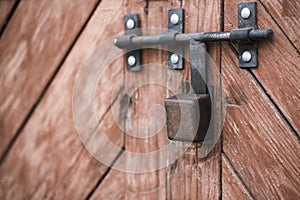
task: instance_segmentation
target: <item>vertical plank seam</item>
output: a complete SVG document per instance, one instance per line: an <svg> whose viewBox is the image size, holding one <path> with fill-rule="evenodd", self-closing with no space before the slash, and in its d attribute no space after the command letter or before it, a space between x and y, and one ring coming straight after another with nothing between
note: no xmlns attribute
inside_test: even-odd
<svg viewBox="0 0 300 200"><path fill-rule="evenodd" d="M254 196L243 181L243 180L236 169L234 167L229 159L225 153L224 154L223 152L221 157L223 156L225 160L232 170L234 174L235 174L237 178L240 182L243 188L244 188L248 195L249 196L253 199L255 199Z"/></svg>
<svg viewBox="0 0 300 200"><path fill-rule="evenodd" d="M225 11L225 0L221 0L221 31L224 31L224 27ZM220 158L220 170L219 168L220 172L220 185L219 200L222 200L223 196L222 191L223 187L222 182L222 157L221 155ZM220 50L220 71L221 83L221 87L223 87L222 84L222 44L221 42L219 46ZM221 154L222 156L223 149L223 131L221 131L220 140L221 150ZM223 95L223 90L221 90L221 98ZM223 108L221 106L221 112L223 112ZM223 99L220 100L223 101Z"/></svg>
<svg viewBox="0 0 300 200"><path fill-rule="evenodd" d="M282 32L287 39L293 47L294 47L298 54L300 54L299 50L294 44L287 34L286 33L281 27L274 17L272 15L267 8L262 2L263 1L259 0L259 2L265 10L275 23L277 26Z"/></svg>
<svg viewBox="0 0 300 200"><path fill-rule="evenodd" d="M110 173L112 168L117 161L122 155L124 153L124 149L123 151L122 149L113 161L112 163L105 172L102 177L100 177L96 184L89 193L86 197L85 200L89 200L95 192L97 189L109 174Z"/></svg>
<svg viewBox="0 0 300 200"><path fill-rule="evenodd" d="M0 34L0 39L1 39L4 32L7 26L11 20L20 2L20 0L16 0L16 1L10 11L7 17L6 18L2 28L1 27Z"/></svg>
<svg viewBox="0 0 300 200"><path fill-rule="evenodd" d="M74 40L67 51L59 64L47 83L45 87L33 105L23 121L13 137L10 142L1 156L0 161L0 167L2 164L6 159L10 151L25 127L27 123L38 106L47 92L49 88L59 71L63 65L69 54L70 53L77 42L79 38L89 22L100 3L101 1L102 0L98 0L98 1L85 22L82 27L79 31Z"/></svg>

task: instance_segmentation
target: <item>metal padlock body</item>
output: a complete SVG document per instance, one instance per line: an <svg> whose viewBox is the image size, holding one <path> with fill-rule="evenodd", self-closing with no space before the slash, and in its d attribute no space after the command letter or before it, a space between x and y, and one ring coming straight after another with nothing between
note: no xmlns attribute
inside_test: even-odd
<svg viewBox="0 0 300 200"><path fill-rule="evenodd" d="M167 126L168 138L171 140L187 141L200 143L204 141L207 132L210 124L211 116L211 100L209 94L179 94L165 99L165 105L167 122Z"/></svg>

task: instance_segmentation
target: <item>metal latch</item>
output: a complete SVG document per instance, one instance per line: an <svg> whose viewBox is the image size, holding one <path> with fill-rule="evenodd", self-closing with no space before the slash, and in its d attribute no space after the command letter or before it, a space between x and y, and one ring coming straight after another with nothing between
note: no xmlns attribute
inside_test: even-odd
<svg viewBox="0 0 300 200"><path fill-rule="evenodd" d="M215 131L220 131L220 129L216 129L216 125L220 119L216 113L221 106L216 96L216 85L208 83L207 79L206 48L205 42L212 42L229 41L239 44L239 66L243 68L258 67L257 50L257 41L262 40L268 40L273 38L273 31L270 29L257 29L257 11L255 2L248 2L238 4L238 28L231 31L223 32L205 32L184 34L184 9L173 9L168 12L168 27L169 31L156 36L141 36L137 15L126 15L125 22L126 35L118 38L114 40L115 45L122 49L126 49L126 61L128 71L141 71L141 48L147 46L160 45L168 47L168 66L172 69L183 69L185 45L189 45L190 65L192 93L188 94L179 94L165 99L168 138L172 140L188 141L192 142L213 144L215 137Z"/></svg>
<svg viewBox="0 0 300 200"><path fill-rule="evenodd" d="M243 68L250 68L258 66L257 45L257 41L262 40L269 40L273 38L273 33L272 29L257 29L257 15L256 2L248 2L238 4L238 29L224 32L207 32L183 34L184 24L184 9L177 9L169 10L168 15L168 26L169 32L163 33L157 36L140 36L140 31L139 27L138 16L134 14L125 16L125 25L126 35L118 38L114 41L116 46L122 49L126 49L127 54L126 55L127 66L128 70L135 71L141 70L140 50L131 50L148 45L159 45L168 46L169 50L168 62L171 69L183 69L183 61L182 61L184 48L185 44L189 44L193 40L203 43L210 42L228 41L239 44L239 66Z"/></svg>

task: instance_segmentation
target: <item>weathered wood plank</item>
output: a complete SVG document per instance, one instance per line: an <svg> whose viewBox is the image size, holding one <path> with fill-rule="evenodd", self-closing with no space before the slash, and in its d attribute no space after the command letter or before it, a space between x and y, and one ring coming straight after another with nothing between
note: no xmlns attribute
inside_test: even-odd
<svg viewBox="0 0 300 200"><path fill-rule="evenodd" d="M198 158L197 153L201 146L191 145L189 143L179 142L174 142L177 147L182 148L190 146L184 154L173 164L168 169L168 177L167 181L168 187L168 198L173 199L215 199L219 198L220 192L220 154L221 150L219 141L207 158L203 159ZM186 12L185 32L189 33L205 31L220 31L221 27L221 8L220 10L221 2L219 1L203 1L183 1L182 6ZM170 87L174 88L174 92L181 93L187 93L186 89L180 86L185 85L190 78L189 65L185 65L187 66L185 70L181 72L183 77L187 77L183 81L181 76L178 76L178 72L168 71L168 78ZM220 49L218 44L208 45L209 52L214 62L217 63L217 67L219 67L220 60L219 49ZM174 152L170 152L170 158ZM179 85L173 85L177 83Z"/></svg>
<svg viewBox="0 0 300 200"><path fill-rule="evenodd" d="M0 29L1 31L3 27L6 22L8 16L11 11L11 9L12 9L15 2L15 0L4 0L0 1Z"/></svg>
<svg viewBox="0 0 300 200"><path fill-rule="evenodd" d="M228 101L227 113L223 133L223 148L224 152L243 181L253 196L258 199L273 198L283 199L287 198L294 199L298 199L300 194L299 190L300 162L300 156L299 152L300 148L299 142L295 135L292 134L290 129L282 119L272 104L248 71L238 68L237 57L225 43L222 47L222 73L226 94ZM269 47L260 47L262 51Z"/></svg>
<svg viewBox="0 0 300 200"><path fill-rule="evenodd" d="M5 31L2 36L0 43L0 88L1 92L0 101L0 130L1 134L0 147L0 156L4 151L31 109L53 74L85 22L96 4L96 0L89 1L75 0L67 0L65 1L55 0L53 1L21 1Z"/></svg>
<svg viewBox="0 0 300 200"><path fill-rule="evenodd" d="M101 42L111 37L119 32L123 24L120 19L123 15L122 7L124 2L118 0L114 1L103 1L95 12L91 20L77 42L42 100L8 155L7 160L0 166L0 199L6 199L43 198L82 199L86 197L95 186L98 181L105 173L108 167L98 162L90 156L79 139L74 125L72 111L72 95L75 77L77 72L84 61L90 54L91 50L95 49ZM96 106L98 115L103 118L100 125L112 142L120 148L123 144L123 133L119 128L116 123L111 112L107 111L111 104L112 94L112 90L108 89L102 89L110 85L114 86L115 82L121 77L123 72L122 63L122 59L119 59L105 71L104 77L111 77L101 79L98 86L99 88L95 101L102 107ZM102 151L106 151L106 144L103 144L99 141L101 145ZM99 59L94 59L95 64L99 63ZM120 106L119 99L114 103ZM118 155L111 155L107 152L108 155L114 157ZM82 108L86 105L82 101ZM115 26L111 26L112 22ZM113 44L111 39L110 43Z"/></svg>
<svg viewBox="0 0 300 200"><path fill-rule="evenodd" d="M289 38L293 44L294 45L295 45L299 52L300 46L300 39L299 41L300 34L299 30L300 26L300 16L299 12L300 6L300 1L296 0L260 0L260 1L278 24L279 24L280 27ZM261 19L264 20L264 18Z"/></svg>
<svg viewBox="0 0 300 200"><path fill-rule="evenodd" d="M125 80L125 86L128 92L132 92L128 109L126 121L126 135L125 148L126 152L138 153L142 153L146 154L158 150L166 144L166 129L159 130L161 123L165 120L161 120L164 114L160 114L160 110L151 112L152 106L156 105L163 106L166 89L163 85L159 85L159 83L165 84L166 76L166 66L162 66L163 61L162 56L162 52L157 49L152 50L144 50L143 53L142 63L145 64L143 71L133 73L129 73ZM165 169L137 174L129 173L126 174L125 199L165 199L166 193L165 182L166 174ZM157 1L149 1L148 6L145 1L130 1L126 9L128 13L139 13L141 18L141 28L155 27L162 28L167 26L167 2ZM142 163L132 162L131 158L126 161L132 168L138 170L145 165L150 166L154 169L158 166L159 156L148 163ZM155 30L156 34L160 34L161 30ZM147 6L147 15L144 9ZM145 138L138 137L143 135ZM144 85L138 85L142 83Z"/></svg>
<svg viewBox="0 0 300 200"><path fill-rule="evenodd" d="M259 42L259 67L252 70L255 75L266 91L270 96L297 132L300 133L300 125L299 121L300 117L300 87L299 89L300 79L299 66L300 58L299 54L295 48L291 45L283 33L264 8L259 2L258 5L258 24L259 28L272 28L275 33L275 39L271 42ZM237 27L237 7L238 1L225 1L225 30L230 30ZM300 24L297 23L292 26L296 27L297 33L300 28Z"/></svg>
<svg viewBox="0 0 300 200"><path fill-rule="evenodd" d="M228 161L224 155L222 155L222 199L238 199L236 200L245 199L253 199L247 190L242 184L241 181L235 173L230 165Z"/></svg>

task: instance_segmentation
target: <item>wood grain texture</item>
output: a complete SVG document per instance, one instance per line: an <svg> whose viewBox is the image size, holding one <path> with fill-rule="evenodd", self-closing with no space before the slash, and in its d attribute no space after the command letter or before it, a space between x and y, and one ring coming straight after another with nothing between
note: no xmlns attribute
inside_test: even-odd
<svg viewBox="0 0 300 200"><path fill-rule="evenodd" d="M22 199L26 198L39 199L43 198L82 199L86 197L109 168L95 160L86 150L80 140L75 129L72 112L72 95L75 77L84 60L89 56L91 51L104 41L121 30L115 27L121 27L123 14L122 7L124 2L118 0L114 1L103 1L95 12L92 18L52 83L49 89L25 127L22 133L11 150L5 162L0 166L0 199ZM103 116L99 126L107 133L112 142L120 148L123 144L123 133L117 125L110 110L112 95L110 90L103 89L108 84L113 85L119 79L123 72L122 63L122 58L114 63L105 71L104 78L99 81L99 89L95 98L97 112L98 116ZM106 145L100 142L95 141L100 147L99 151L106 151ZM108 151L107 154L113 158L118 155L112 155ZM94 59L95 64L99 64L99 59ZM120 105L120 102L116 99L115 104ZM82 101L82 109L86 105ZM110 44L114 45L111 38ZM113 22L116 26L110 26Z"/></svg>
<svg viewBox="0 0 300 200"><path fill-rule="evenodd" d="M180 148L189 148L181 157L165 169L152 172L139 174L125 173L112 169L93 158L85 148L78 136L73 119L72 106L72 95L75 77L80 67L92 50L104 41L123 30L123 13L138 13L141 18L142 27L167 27L167 9L183 7L186 13L185 32L221 31L221 1L189 1L103 0L94 14L34 112L0 168L0 199L84 199L90 194L92 199L220 199L222 183L222 199L251 199L252 195L256 199L300 199L299 181L300 173L300 147L298 134L300 130L299 117L299 78L298 68L299 54L284 33L298 46L297 29L288 29L286 18L279 16L280 9L277 5L286 5L285 1L279 2L262 1L276 21L274 21L262 5L258 3L259 28L273 28L275 32L275 41L259 43L259 68L249 71L238 68L237 57L227 44L208 44L208 50L213 60L222 70L228 104L227 115L224 129L223 154L222 158L220 141L205 159L198 158L200 145L174 141L170 143ZM0 111L0 154L4 150L62 59L95 4L95 0L85 4L81 0L71 1L42 1L44 2L22 1L0 41L0 83L2 91ZM155 122L164 122L162 110L164 99L177 93L188 93L190 73L188 64L181 72L167 69L167 53L159 50L143 50L143 64L154 64L146 67L141 72L125 74L125 62L121 56L108 67L98 84L94 103L100 127L113 144L119 148L124 147L127 152L144 153L156 150L168 144L166 129ZM236 26L236 0L225 1L225 29L230 30ZM118 158L118 154L107 152L107 145L100 141L94 140L98 151L107 153L112 159ZM153 162L143 163L133 163L129 158L126 163L132 167L151 166L158 166L159 156ZM147 127L141 132L149 138L139 138L135 133L134 125ZM129 104L124 105L125 97L122 92L115 94L111 89L116 86L118 91L127 90L129 94ZM118 125L120 121L125 122L126 137ZM97 57L90 63L94 65L105 62ZM173 158L175 152L169 152L167 162ZM289 10L281 11L293 17L290 6ZM149 137L153 130L157 130L156 135ZM291 123L288 125L282 115ZM153 85L152 81L162 83ZM170 90L165 89L164 84L168 86ZM290 124L298 133L294 133ZM113 114L112 105L116 107ZM82 101L83 110L85 105Z"/></svg>
<svg viewBox="0 0 300 200"><path fill-rule="evenodd" d="M300 6L300 2L296 0L260 0L261 4L264 5L264 6L280 27L288 37L293 45L299 50L300 48L300 39L299 41L300 34L299 30L300 24L300 16L299 12ZM263 22L264 18L262 18Z"/></svg>
<svg viewBox="0 0 300 200"><path fill-rule="evenodd" d="M169 166L168 171L167 180L168 188L167 195L168 199L218 199L220 195L220 157L221 147L219 141L215 146L212 151L206 158L200 159L197 155L201 146L182 142L173 142L179 148L184 148L189 147L185 153L174 163ZM221 8L220 10L221 2L219 1L198 1L182 1L182 6L185 10L186 14L185 33L192 33L206 31L220 31L221 25ZM168 83L170 88L172 88L175 93L188 93L189 91L183 86L188 84L190 77L189 65L186 65L186 68L181 73L184 78L178 75L178 72L168 71ZM212 59L219 68L220 55L219 54L219 44L208 45L209 53ZM171 157L174 152L170 152L169 156ZM171 7L181 6L176 4Z"/></svg>
<svg viewBox="0 0 300 200"><path fill-rule="evenodd" d="M1 1L0 2L0 29L1 31L3 27L6 22L8 16L11 11L11 10L13 7L13 6L16 1L14 0L3 0Z"/></svg>
<svg viewBox="0 0 300 200"><path fill-rule="evenodd" d="M267 93L272 99L296 131L299 136L300 130L300 125L299 121L300 117L300 76L299 69L300 56L296 49L290 44L287 38L261 4L258 2L257 6L258 8L258 24L259 28L272 28L275 34L275 37L272 42L267 41L265 42L259 42L258 52L259 66L258 68L252 70L256 77L263 86ZM237 7L238 1L225 1L225 17L224 15L225 30L230 30L237 27ZM300 24L298 23L293 25L298 31L300 28Z"/></svg>
<svg viewBox="0 0 300 200"><path fill-rule="evenodd" d="M299 190L300 160L300 145L298 140L291 130L283 120L274 106L261 89L251 74L245 70L239 69L237 57L225 43L222 47L222 73L226 94L228 101L227 113L223 133L223 148L224 152L243 181L255 199L264 199L268 198L277 199L298 199L300 194ZM263 48L260 46L262 52L267 46Z"/></svg>
<svg viewBox="0 0 300 200"><path fill-rule="evenodd" d="M124 187L126 183L125 182L124 175L122 172L118 171L112 170L109 174L101 183L101 184L91 198L91 200L103 200L101 199L110 200L123 200L125 197L125 190L124 192L125 187Z"/></svg>
<svg viewBox="0 0 300 200"><path fill-rule="evenodd" d="M130 103L128 109L126 120L126 129L125 148L126 152L141 153L146 154L158 150L166 144L166 130L164 126L164 114L159 107L163 107L166 90L164 83L166 79L166 65L162 66L163 60L161 51L157 49L151 50L143 50L142 59L144 66L142 71L134 73L129 73L125 78L125 87L129 94L130 98ZM125 199L166 199L166 173L165 169L158 170L136 174L130 173L126 173ZM167 2L157 1L149 1L147 5L145 1L129 1L126 9L126 13L139 13L142 28L156 27L160 30L154 30L152 34L158 34L161 32L160 28L166 28L167 24ZM159 156L145 162L133 162L130 158L125 162L133 169L138 170L144 166L151 166L152 169L158 169L158 162L161 158ZM143 31L143 34L149 34L149 31ZM147 14L145 11L146 4L147 6ZM160 128L162 124L162 130Z"/></svg>
<svg viewBox="0 0 300 200"><path fill-rule="evenodd" d="M233 170L224 154L222 156L222 199L226 200L229 199L234 199L238 200L243 199L253 199L247 190L242 184L241 181Z"/></svg>
<svg viewBox="0 0 300 200"><path fill-rule="evenodd" d="M0 130L1 134L0 147L0 155L2 155L8 144L14 136L32 107L45 87L49 80L61 61L93 9L96 3L96 0L86 2L81 0L67 0L65 1L56 0L52 1L21 1L5 31L2 36L0 43L0 85L1 89L0 104Z"/></svg>

